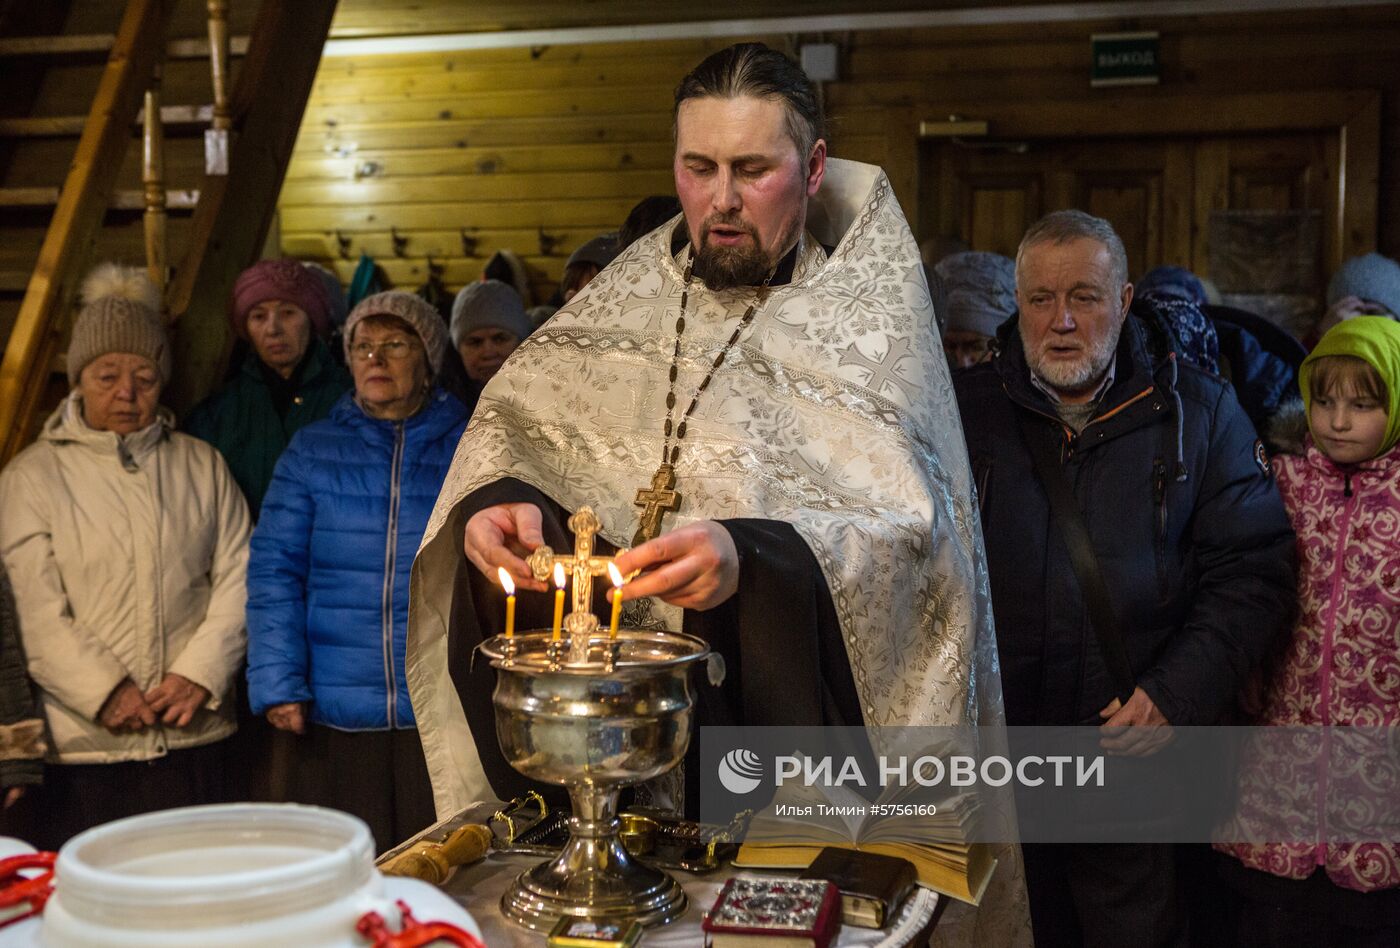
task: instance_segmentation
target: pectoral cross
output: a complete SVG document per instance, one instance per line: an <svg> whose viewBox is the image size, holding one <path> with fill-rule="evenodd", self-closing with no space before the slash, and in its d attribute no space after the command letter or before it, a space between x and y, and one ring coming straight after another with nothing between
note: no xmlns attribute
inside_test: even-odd
<svg viewBox="0 0 1400 948"><path fill-rule="evenodd" d="M650 489L638 489L634 505L642 508L639 528L632 541L633 548L657 537L661 531L662 519L667 512L678 510L683 495L674 490L676 479L674 468L669 463L662 463L653 476Z"/></svg>
<svg viewBox="0 0 1400 948"><path fill-rule="evenodd" d="M556 563L561 564L572 577L572 610L563 623L571 638L577 636L587 637L598 629L599 621L591 610L592 577L605 575L612 557L593 556L594 541L601 524L590 506L582 506L568 519L567 525L575 534L575 549L573 555L556 556L550 547L541 545L528 557L527 562L535 578L542 581L549 579Z"/></svg>

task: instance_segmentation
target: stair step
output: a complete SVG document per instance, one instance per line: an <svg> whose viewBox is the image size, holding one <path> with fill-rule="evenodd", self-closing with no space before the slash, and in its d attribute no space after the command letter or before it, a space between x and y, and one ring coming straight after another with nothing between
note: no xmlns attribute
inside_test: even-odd
<svg viewBox="0 0 1400 948"><path fill-rule="evenodd" d="M0 207L11 208L34 208L55 206L58 201L60 189L56 187L29 187L25 188L0 188ZM144 210L145 204L143 190L128 189L114 191L109 208L122 210ZM198 204L199 189L169 189L166 193L166 206L168 210L191 210Z"/></svg>
<svg viewBox="0 0 1400 948"><path fill-rule="evenodd" d="M198 203L200 193L198 189L167 189L166 194L166 210L193 210ZM144 210L145 204L143 192L139 190L119 190L114 193L109 207L113 209L130 210Z"/></svg>
<svg viewBox="0 0 1400 948"><path fill-rule="evenodd" d="M26 290L31 274L27 271L0 270L0 292L9 293L21 293Z"/></svg>
<svg viewBox="0 0 1400 948"><path fill-rule="evenodd" d="M116 40L114 34L78 34L68 35L11 37L0 39L0 56L15 57L43 57L108 52Z"/></svg>
<svg viewBox="0 0 1400 948"><path fill-rule="evenodd" d="M0 38L0 57L57 58L109 53L115 41L115 34L79 34L75 35L35 36ZM209 44L206 38L173 39L167 43L167 59L209 59ZM237 56L246 55L249 37L245 36L230 37L230 54Z"/></svg>
<svg viewBox="0 0 1400 948"><path fill-rule="evenodd" d="M23 138L81 136L88 116L69 116L0 118L0 137ZM161 108L162 120L165 126L206 126L212 121L213 109L211 105L168 105ZM144 110L138 114L135 124L139 127L143 120Z"/></svg>

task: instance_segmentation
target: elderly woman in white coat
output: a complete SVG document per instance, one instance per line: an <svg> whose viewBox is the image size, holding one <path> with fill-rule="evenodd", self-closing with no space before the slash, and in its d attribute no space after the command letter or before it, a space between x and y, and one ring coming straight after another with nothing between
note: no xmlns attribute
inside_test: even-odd
<svg viewBox="0 0 1400 948"><path fill-rule="evenodd" d="M209 444L173 431L173 416L158 400L170 372L170 348L157 312L158 297L142 273L108 265L84 281L85 303L75 323L67 365L72 392L46 422L37 440L0 473L0 553L12 582L30 674L39 689L53 745L43 786L21 800L6 827L44 848L54 848L82 829L135 813L221 799L224 742L235 730L230 688L245 650L246 560L250 521L245 501L221 456Z"/></svg>

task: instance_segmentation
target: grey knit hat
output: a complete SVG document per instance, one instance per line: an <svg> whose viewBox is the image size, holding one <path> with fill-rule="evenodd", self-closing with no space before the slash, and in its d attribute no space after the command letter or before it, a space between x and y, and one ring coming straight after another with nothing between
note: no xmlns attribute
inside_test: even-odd
<svg viewBox="0 0 1400 948"><path fill-rule="evenodd" d="M605 269L619 253L617 232L609 232L594 237L573 251L566 263L566 269L580 263L586 263L597 266L599 270Z"/></svg>
<svg viewBox="0 0 1400 948"><path fill-rule="evenodd" d="M532 326L519 294L510 286L496 279L468 284L458 293L453 303L449 331L453 345L459 347L463 339L473 331L485 328L499 328L512 333L522 340L530 334Z"/></svg>
<svg viewBox="0 0 1400 948"><path fill-rule="evenodd" d="M303 261L303 266L318 277L326 294L328 305L327 313L331 325L337 327L343 325L348 315L348 302L344 288L338 276L323 265L310 261Z"/></svg>
<svg viewBox="0 0 1400 948"><path fill-rule="evenodd" d="M343 331L344 350L348 362L356 325L365 318L378 315L395 317L402 320L412 328L423 343L433 376L440 374L447 345L447 336L441 315L426 301L412 293L396 290L377 293L366 298L356 305L347 318Z"/></svg>
<svg viewBox="0 0 1400 948"><path fill-rule="evenodd" d="M157 366L163 385L169 381L172 366L169 342L159 317L160 293L143 270L108 263L98 266L84 279L80 293L82 307L73 325L67 357L67 372L70 385L76 386L83 369L94 360L109 353L128 353L146 357Z"/></svg>
<svg viewBox="0 0 1400 948"><path fill-rule="evenodd" d="M999 326L1014 314L1017 308L1015 293L1015 266L1012 260L999 254L969 251L950 255L939 261L933 269L942 282L945 302L943 317L943 330L971 331L986 336L995 336Z"/></svg>
<svg viewBox="0 0 1400 948"><path fill-rule="evenodd" d="M1400 318L1400 263L1376 253L1368 253L1345 261L1329 283L1326 295L1326 302L1329 307L1345 296L1351 296L1382 305L1392 317Z"/></svg>

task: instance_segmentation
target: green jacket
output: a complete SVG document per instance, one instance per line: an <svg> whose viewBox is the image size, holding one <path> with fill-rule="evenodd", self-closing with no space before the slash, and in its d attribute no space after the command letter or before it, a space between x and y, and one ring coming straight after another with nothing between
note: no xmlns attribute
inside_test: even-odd
<svg viewBox="0 0 1400 948"><path fill-rule="evenodd" d="M214 445L222 454L247 501L252 517L256 519L277 461L293 435L302 427L326 417L337 399L353 385L348 372L334 360L326 345L313 337L294 397L284 419L279 417L258 356L250 351L238 375L225 387L196 406L185 421L184 431Z"/></svg>

